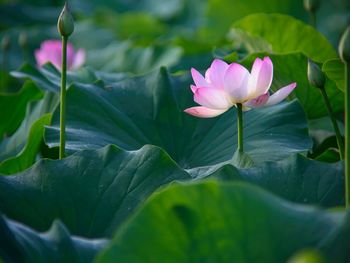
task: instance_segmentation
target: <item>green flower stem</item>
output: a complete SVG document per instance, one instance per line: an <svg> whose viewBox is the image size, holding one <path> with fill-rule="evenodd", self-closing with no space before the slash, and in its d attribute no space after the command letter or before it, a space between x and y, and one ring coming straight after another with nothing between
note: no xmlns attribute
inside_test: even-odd
<svg viewBox="0 0 350 263"><path fill-rule="evenodd" d="M242 109L242 105L241 103L237 103L237 118L238 138L238 150L239 152L243 152L243 122Z"/></svg>
<svg viewBox="0 0 350 263"><path fill-rule="evenodd" d="M7 50L3 50L2 62L1 73L1 80L2 80L1 84L0 91L5 92L7 88L7 63L8 65L7 56Z"/></svg>
<svg viewBox="0 0 350 263"><path fill-rule="evenodd" d="M341 159L344 160L344 142L342 137L340 131L339 127L333 112L332 107L330 103L329 98L325 89L325 87L321 87L320 90L324 100L326 107L328 111L329 116L332 122L333 126L336 136L338 146L340 154Z"/></svg>
<svg viewBox="0 0 350 263"><path fill-rule="evenodd" d="M60 142L59 155L59 159L61 159L65 157L65 129L66 97L66 84L67 58L67 43L68 37L63 35L62 40L62 57L61 78L61 87L60 108Z"/></svg>
<svg viewBox="0 0 350 263"><path fill-rule="evenodd" d="M350 146L349 142L350 138L350 62L345 62L345 193L346 207L349 207L350 203Z"/></svg>

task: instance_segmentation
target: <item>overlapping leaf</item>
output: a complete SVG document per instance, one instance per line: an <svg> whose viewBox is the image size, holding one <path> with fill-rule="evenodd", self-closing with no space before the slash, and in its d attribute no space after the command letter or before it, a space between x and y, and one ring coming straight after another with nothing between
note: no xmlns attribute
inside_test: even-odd
<svg viewBox="0 0 350 263"><path fill-rule="evenodd" d="M42 98L42 93L32 82L27 82L20 91L14 94L1 94L0 97L0 142L4 136L4 135L8 136L12 134L19 126L23 120L25 114L27 103L34 100L38 100Z"/></svg>
<svg viewBox="0 0 350 263"><path fill-rule="evenodd" d="M48 262L53 263L69 262L82 263L90 263L98 252L107 245L107 240L100 239L92 240L81 238L82 237L71 236L63 224L58 221L55 221L47 232L43 233L39 233L19 223L1 216L0 219L0 261L3 260L8 263L14 263L18 262L25 263L44 263Z"/></svg>
<svg viewBox="0 0 350 263"><path fill-rule="evenodd" d="M0 173L10 174L16 172L17 172L29 167L34 162L43 138L43 133L44 125L50 124L51 117L51 113L58 103L58 96L53 93L47 92L42 100L29 103L26 110L26 116L20 126L13 135L0 142Z"/></svg>
<svg viewBox="0 0 350 263"><path fill-rule="evenodd" d="M157 147L147 146L136 152L129 152L123 151L114 146L109 146L95 151L84 151L63 160L41 160L30 169L18 175L5 177L0 177L0 210L8 216L43 231L49 227L54 219L59 218L73 234L89 237L98 237L110 235L118 225L132 213L135 208L160 186L178 180L190 179L189 175L175 164L164 151Z"/></svg>
<svg viewBox="0 0 350 263"><path fill-rule="evenodd" d="M272 52L277 53L301 52L316 61L320 62L337 57L335 50L326 38L314 28L290 16L278 14L252 14L234 23L233 28L243 30L250 35L245 35L249 43L255 38L261 38L271 45ZM267 51L271 51L259 48L258 50L251 50L252 52ZM286 33L286 29L288 29L288 33Z"/></svg>
<svg viewBox="0 0 350 263"><path fill-rule="evenodd" d="M228 164L219 169L211 169L203 168L192 171L192 177L189 172L182 169L160 148L153 146L146 146L139 150L130 152L119 149L114 146L108 146L102 149L81 151L63 160L42 160L29 169L16 175L0 177L0 211L12 218L41 231L45 230L50 226L54 219L59 218L73 234L88 237L101 237L110 236L134 211L141 204L154 192L161 186L177 181L201 180L205 178L217 178L221 180L235 181L236 180L249 182L261 186L274 193L295 202L317 204L328 207L342 204L344 200L343 195L343 167L341 163L333 164L325 164L299 156L295 156L279 162L266 163L259 168L238 169Z"/></svg>
<svg viewBox="0 0 350 263"><path fill-rule="evenodd" d="M22 147L24 147L17 155L4 160L0 164L0 173L5 174L13 174L24 170L29 167L33 164L35 160L43 139L44 131L44 125L50 125L51 119L51 115L52 114L48 113L39 118L38 120L33 123L27 136L26 135L27 140L25 145Z"/></svg>
<svg viewBox="0 0 350 263"><path fill-rule="evenodd" d="M338 88L344 92L345 88L345 67L343 62L339 59L332 59L325 62L322 67L322 71L326 74L328 78L332 80L336 83Z"/></svg>
<svg viewBox="0 0 350 263"><path fill-rule="evenodd" d="M319 205L327 207L339 206L344 204L344 164L341 162L330 164L308 159L303 156L298 154L280 161L264 163L260 167L245 169L238 169L233 166L228 164L215 171L211 170L197 170L198 174L196 179L201 179L207 177L212 177L230 181L241 180L258 185L283 198L298 203L305 203Z"/></svg>
<svg viewBox="0 0 350 263"><path fill-rule="evenodd" d="M345 262L349 255L349 234L349 216L322 211L311 207L295 205L275 197L257 188L243 184L221 184L214 182L206 182L201 184L189 185L174 185L153 196L138 213L129 220L116 234L111 244L97 259L95 263L124 262L174 262L178 263L187 262L253 262L257 260L270 263L285 262L296 252L304 248L314 248L321 251L323 255L333 262Z"/></svg>
<svg viewBox="0 0 350 263"><path fill-rule="evenodd" d="M279 13L292 14L298 18L305 18L305 15L302 3L301 1L287 0L283 1L275 0L264 1L256 0L250 0L246 2L238 0L209 0L208 5L206 11L206 17L210 26L205 31L209 31L211 36L215 36L218 38L222 38L223 35L226 34L230 26L236 21L248 15L256 13Z"/></svg>

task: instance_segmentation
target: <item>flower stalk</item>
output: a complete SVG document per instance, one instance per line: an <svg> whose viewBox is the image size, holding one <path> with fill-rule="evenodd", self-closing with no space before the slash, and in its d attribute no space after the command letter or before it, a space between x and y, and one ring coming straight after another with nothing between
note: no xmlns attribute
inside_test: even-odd
<svg viewBox="0 0 350 263"><path fill-rule="evenodd" d="M308 69L307 74L309 82L312 85L319 89L323 98L326 107L333 126L334 131L335 131L337 143L340 154L340 158L344 161L344 142L340 132L340 130L336 119L328 96L325 88L326 78L324 73L323 73L318 65L310 59L308 61Z"/></svg>
<svg viewBox="0 0 350 263"><path fill-rule="evenodd" d="M67 51L68 37L73 33L74 29L74 23L73 18L68 8L67 3L65 3L64 7L59 17L57 27L58 31L62 38L62 58L61 79L61 83L60 106L60 140L59 155L59 159L63 159L65 156L65 139L66 103L66 83L67 61Z"/></svg>
<svg viewBox="0 0 350 263"><path fill-rule="evenodd" d="M339 45L339 54L345 66L344 78L345 82L345 140L345 202L347 209L350 205L350 142L349 144L350 136L350 25L348 27L342 36Z"/></svg>
<svg viewBox="0 0 350 263"><path fill-rule="evenodd" d="M241 103L237 103L237 127L238 133L237 131L238 137L238 151L242 153L243 153L244 149L243 144L243 114L242 105Z"/></svg>
<svg viewBox="0 0 350 263"><path fill-rule="evenodd" d="M62 159L65 157L65 126L66 104L66 82L67 60L67 47L68 37L64 36L62 38L62 61L61 80L61 84L60 105L60 143L59 154L59 158Z"/></svg>
<svg viewBox="0 0 350 263"><path fill-rule="evenodd" d="M331 119L336 137L340 155L340 159L344 160L345 156L344 143L343 138L341 135L340 130L338 125L337 120L334 115L332 107L328 97L326 89L323 87L324 88L320 89L322 96L328 112L329 118Z"/></svg>
<svg viewBox="0 0 350 263"><path fill-rule="evenodd" d="M320 90L326 106L328 113L329 116L333 125L339 150L341 160L344 160L345 156L344 155L344 142L342 137L340 131L337 121L334 115L330 101L326 91L325 87L324 87L320 89Z"/></svg>
<svg viewBox="0 0 350 263"><path fill-rule="evenodd" d="M350 62L348 61L349 62L345 62L345 183L346 203L346 207L349 207L350 203L350 147L349 143L350 137Z"/></svg>

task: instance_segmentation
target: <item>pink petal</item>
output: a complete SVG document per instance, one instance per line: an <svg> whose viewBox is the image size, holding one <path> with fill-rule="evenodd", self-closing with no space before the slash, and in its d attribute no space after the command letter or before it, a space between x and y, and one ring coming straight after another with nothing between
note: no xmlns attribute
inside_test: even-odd
<svg viewBox="0 0 350 263"><path fill-rule="evenodd" d="M244 106L251 108L256 108L264 106L267 102L270 96L269 97L269 93L266 93L262 95L249 101L245 103L244 102Z"/></svg>
<svg viewBox="0 0 350 263"><path fill-rule="evenodd" d="M47 40L43 42L42 41L40 48L41 49L45 51L45 52L48 51L55 49L60 49L62 44L61 45L61 40Z"/></svg>
<svg viewBox="0 0 350 263"><path fill-rule="evenodd" d="M249 94L253 96L253 98L264 94L267 93L271 85L273 77L273 65L271 60L269 57L265 57L262 61L260 58L256 58L256 59L253 65L251 73L251 76L249 80Z"/></svg>
<svg viewBox="0 0 350 263"><path fill-rule="evenodd" d="M192 68L191 69L191 74L196 86L203 87L208 87L209 85L205 79L196 69Z"/></svg>
<svg viewBox="0 0 350 263"><path fill-rule="evenodd" d="M270 97L265 105L266 106L268 106L276 104L280 102L286 98L296 87L297 84L296 83L292 83L280 89L272 95Z"/></svg>
<svg viewBox="0 0 350 263"><path fill-rule="evenodd" d="M193 93L195 93L198 88L198 87L194 85L190 85L190 87Z"/></svg>
<svg viewBox="0 0 350 263"><path fill-rule="evenodd" d="M62 56L61 51L62 53L62 42L59 40L47 40L49 41L44 41L42 45L42 52L44 52L47 59L48 60L44 63L51 62L57 69L61 69L62 61Z"/></svg>
<svg viewBox="0 0 350 263"><path fill-rule="evenodd" d="M38 49L36 50L35 51L35 58L39 67L43 66L48 60L46 57L45 53L43 52L41 51L43 50Z"/></svg>
<svg viewBox="0 0 350 263"><path fill-rule="evenodd" d="M211 109L204 107L201 106L197 107L192 107L185 110L183 111L191 115L198 117L205 118L209 118L217 116L227 111L227 109L219 110Z"/></svg>
<svg viewBox="0 0 350 263"><path fill-rule="evenodd" d="M243 102L247 96L248 94L248 90L247 86L250 74L246 68L236 63L231 63L233 64L230 64L224 76L224 88L227 93L230 94L232 100L236 102Z"/></svg>
<svg viewBox="0 0 350 263"><path fill-rule="evenodd" d="M224 89L224 76L226 71L228 67L228 64L225 62L219 59L215 59L212 63L210 67L206 72L205 74L205 78L208 83L212 84L213 87L220 89Z"/></svg>
<svg viewBox="0 0 350 263"><path fill-rule="evenodd" d="M205 87L198 87L194 95L194 101L199 104L206 107L213 109L226 109L232 106L232 103L230 103L229 99L224 91L218 89L214 89Z"/></svg>
<svg viewBox="0 0 350 263"><path fill-rule="evenodd" d="M86 55L85 50L81 49L79 49L76 53L74 57L73 63L72 65L72 69L76 69L80 67L85 63Z"/></svg>

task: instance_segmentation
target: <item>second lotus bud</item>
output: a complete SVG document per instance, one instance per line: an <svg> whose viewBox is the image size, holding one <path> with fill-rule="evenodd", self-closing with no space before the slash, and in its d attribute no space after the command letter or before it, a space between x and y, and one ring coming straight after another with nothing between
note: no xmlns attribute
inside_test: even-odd
<svg viewBox="0 0 350 263"><path fill-rule="evenodd" d="M326 81L324 73L322 71L318 65L310 59L308 61L308 66L307 73L308 79L310 84L318 88L324 88L325 82Z"/></svg>

